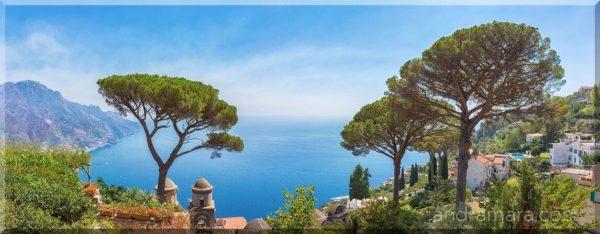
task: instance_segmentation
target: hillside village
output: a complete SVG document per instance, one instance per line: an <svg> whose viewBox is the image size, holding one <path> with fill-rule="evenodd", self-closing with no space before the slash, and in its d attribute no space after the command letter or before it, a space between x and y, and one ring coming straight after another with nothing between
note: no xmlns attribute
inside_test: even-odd
<svg viewBox="0 0 600 234"><path fill-rule="evenodd" d="M538 124L545 122L538 119L513 123L492 120L483 124L476 134L474 142L478 142L471 151L471 158L468 163L467 186L475 197L482 195L485 190L499 180L508 180L514 176L516 165L521 163L525 160L532 162L540 174L540 179L561 175L571 178L578 186L589 187L600 182L593 174L600 175L600 169L596 166L592 171L592 165L600 156L600 141L598 132L592 112L592 86L583 86L578 91L564 98L554 97L569 106L558 107L563 109L559 121L551 123L562 127L558 129ZM362 209L371 198L363 200L355 199L350 200L346 197L333 198L334 203L345 202L345 206L351 209ZM588 213L584 220L590 221L596 219L600 219L600 212L598 203L592 203L599 200L592 200L588 202L590 206L594 204L596 211L585 208ZM449 180L456 180L457 160L451 160L449 167ZM407 196L414 196L424 190L415 185L415 190L409 187ZM392 183L392 178L382 183L381 189L389 189ZM429 164L419 169L421 172L428 171ZM412 167L404 172L405 177L411 174ZM477 207L477 202L469 203ZM488 144L497 144L492 147ZM379 188L374 190L379 193ZM548 132L553 130L557 132Z"/></svg>

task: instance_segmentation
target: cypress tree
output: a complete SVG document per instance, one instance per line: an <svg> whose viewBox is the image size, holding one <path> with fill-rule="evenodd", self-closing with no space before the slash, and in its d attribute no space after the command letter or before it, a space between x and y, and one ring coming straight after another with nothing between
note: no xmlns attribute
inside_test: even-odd
<svg viewBox="0 0 600 234"><path fill-rule="evenodd" d="M402 190L405 188L405 182L404 169L402 166L401 171L401 173L399 183L399 189Z"/></svg>
<svg viewBox="0 0 600 234"><path fill-rule="evenodd" d="M413 166L412 164L411 169L409 183L410 186L413 186L417 181L416 182L417 169L414 164Z"/></svg>
<svg viewBox="0 0 600 234"><path fill-rule="evenodd" d="M418 177L419 171L419 167L415 162L415 171L414 178L415 176L414 181L415 179L414 183L416 184L417 183L419 178L418 179L419 175Z"/></svg>
<svg viewBox="0 0 600 234"><path fill-rule="evenodd" d="M535 175L534 171L527 161L526 161L521 164L521 171L520 186L521 194L520 211L523 211L520 215L520 224L521 228L524 228L533 226L533 228L537 228L539 224L535 222L528 222L524 217L529 211L533 216L535 221L539 219L541 201L542 199L541 194L541 190L539 180Z"/></svg>
<svg viewBox="0 0 600 234"><path fill-rule="evenodd" d="M447 155L443 155L445 156L440 157L440 176L444 179L448 179L448 160Z"/></svg>
<svg viewBox="0 0 600 234"><path fill-rule="evenodd" d="M369 179L371 176L370 172L369 172L368 168L365 168L362 175L361 185L361 197L366 198L370 197L369 196Z"/></svg>
<svg viewBox="0 0 600 234"><path fill-rule="evenodd" d="M349 190L349 195L350 199L363 199L368 197L368 192L369 186L368 179L370 176L368 169L363 170L363 168L358 164L350 177Z"/></svg>

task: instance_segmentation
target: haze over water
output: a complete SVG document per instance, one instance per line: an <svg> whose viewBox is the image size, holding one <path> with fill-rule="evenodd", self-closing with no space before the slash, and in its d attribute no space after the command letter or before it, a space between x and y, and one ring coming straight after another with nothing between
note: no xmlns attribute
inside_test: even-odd
<svg viewBox="0 0 600 234"><path fill-rule="evenodd" d="M349 178L356 164L368 167L372 175L370 182L371 187L377 187L386 179L393 175L392 159L372 152L365 157L361 156L356 157L340 146L341 137L339 134L347 120L283 120L240 117L240 121L230 132L244 139L245 149L242 153L224 152L220 158L211 159L211 151L206 150L193 153L177 159L167 175L179 186L178 200L181 206L187 208L191 194L191 187L196 179L204 177L214 186L214 195L217 217L244 216L248 220L259 217L265 217L283 205L282 191L287 188L292 191L296 185L315 185L315 193L318 205L325 203L334 197L347 195ZM92 166L93 180L101 176L106 183L140 188L152 192L157 181L158 169L147 148L144 134L140 132L122 139L118 144L93 151ZM171 128L163 129L154 141L162 156L166 156L176 140ZM407 152L402 161L404 168L414 163L424 164L429 160L426 154L415 152Z"/></svg>

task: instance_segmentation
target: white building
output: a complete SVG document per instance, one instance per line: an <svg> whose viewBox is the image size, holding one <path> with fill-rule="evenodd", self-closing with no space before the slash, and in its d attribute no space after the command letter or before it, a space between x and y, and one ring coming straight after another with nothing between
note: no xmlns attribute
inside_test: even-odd
<svg viewBox="0 0 600 234"><path fill-rule="evenodd" d="M510 156L502 154L496 154L492 155L479 155L471 157L468 162L467 179L467 187L472 190L478 190L483 186L493 177L500 179L504 179L510 176L510 169L509 165L510 161Z"/></svg>
<svg viewBox="0 0 600 234"><path fill-rule="evenodd" d="M597 143L592 134L579 134L567 133L562 141L558 143L553 143L550 150L550 160L551 164L555 167L562 168L572 166L582 166L582 157L593 153L600 150L600 144Z"/></svg>
<svg viewBox="0 0 600 234"><path fill-rule="evenodd" d="M346 203L346 207L350 210L361 209L365 208L368 204L370 202L376 200L388 201L388 198L386 197L381 196L376 198L354 199L351 200L349 198Z"/></svg>
<svg viewBox="0 0 600 234"><path fill-rule="evenodd" d="M534 141L535 140L539 141L538 142L542 139L543 135L544 134L538 133L529 133L531 134L526 134L526 143L528 144Z"/></svg>

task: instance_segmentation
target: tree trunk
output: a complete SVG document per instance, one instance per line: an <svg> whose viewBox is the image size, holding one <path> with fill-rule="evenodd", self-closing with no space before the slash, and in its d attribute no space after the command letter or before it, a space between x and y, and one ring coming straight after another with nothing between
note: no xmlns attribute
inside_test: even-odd
<svg viewBox="0 0 600 234"><path fill-rule="evenodd" d="M461 123L460 132L459 147L458 145L459 151L457 159L458 163L457 174L457 179L456 206L456 211L462 210L464 208L466 197L466 185L468 165L468 161L470 157L469 149L471 145L471 137L472 133L468 123Z"/></svg>
<svg viewBox="0 0 600 234"><path fill-rule="evenodd" d="M393 187L393 199L394 203L398 203L399 199L399 188L400 170L400 164L401 164L399 159L394 159L394 168Z"/></svg>
<svg viewBox="0 0 600 234"><path fill-rule="evenodd" d="M83 170L87 177L87 184L90 185L91 185L91 165L84 165L80 168Z"/></svg>
<svg viewBox="0 0 600 234"><path fill-rule="evenodd" d="M166 202L165 193L165 182L167 177L168 167L164 166L160 168L159 169L159 176L157 186L156 194L158 199L160 203L164 203Z"/></svg>
<svg viewBox="0 0 600 234"><path fill-rule="evenodd" d="M86 173L88 180L87 181L88 185L91 185L91 174L89 171L87 172Z"/></svg>

